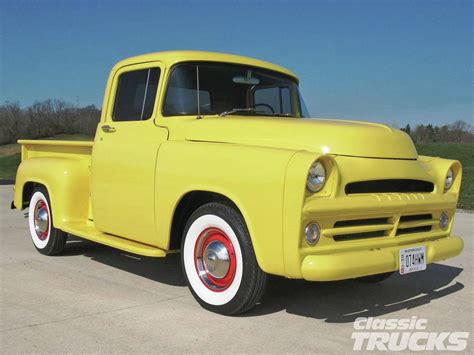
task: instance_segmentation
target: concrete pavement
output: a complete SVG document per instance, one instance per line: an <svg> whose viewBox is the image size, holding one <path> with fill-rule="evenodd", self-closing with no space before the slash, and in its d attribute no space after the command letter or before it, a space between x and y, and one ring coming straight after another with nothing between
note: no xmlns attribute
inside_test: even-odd
<svg viewBox="0 0 474 355"><path fill-rule="evenodd" d="M407 318L414 316L428 319L427 332L458 331L473 332L473 247L474 213L457 213L454 229L455 233L464 237L465 251L456 258L429 266L426 272L403 276L395 275L380 284L366 284L355 281L316 283L272 277L262 304L249 313L238 317L225 317L204 311L192 297L185 284L181 271L178 255L157 259L139 257L89 242L71 238L62 256L46 257L36 252L27 231L27 222L21 211L9 209L12 193L12 186L0 186L0 275L1 279L0 310L0 349L1 353L128 352L233 352L298 353L302 352L345 353L352 351L354 341L351 337L354 319L358 317ZM472 347L472 333L466 352Z"/></svg>

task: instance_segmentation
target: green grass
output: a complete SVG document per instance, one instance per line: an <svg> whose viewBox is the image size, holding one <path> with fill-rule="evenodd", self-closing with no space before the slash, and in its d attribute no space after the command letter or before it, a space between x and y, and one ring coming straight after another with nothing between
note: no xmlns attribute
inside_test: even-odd
<svg viewBox="0 0 474 355"><path fill-rule="evenodd" d="M463 167L463 173L460 197L458 204L458 208L469 209L474 209L474 145L465 143L427 143L425 144L417 144L416 146L419 154L421 155L436 156L444 158L459 160Z"/></svg>
<svg viewBox="0 0 474 355"><path fill-rule="evenodd" d="M16 171L19 164L20 163L21 155L20 153L16 153L13 155L2 157L0 157L0 179L15 179Z"/></svg>

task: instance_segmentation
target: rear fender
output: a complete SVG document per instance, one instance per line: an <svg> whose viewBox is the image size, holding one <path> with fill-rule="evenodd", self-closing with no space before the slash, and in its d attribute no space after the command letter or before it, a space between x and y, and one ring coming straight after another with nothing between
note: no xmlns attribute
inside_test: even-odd
<svg viewBox="0 0 474 355"><path fill-rule="evenodd" d="M42 185L48 190L54 215L53 223L54 227L60 229L66 222L75 221L84 221L88 218L89 198L89 164L86 160L63 158L48 157L40 158L39 157L26 160L21 163L18 170L16 179L14 199L14 206L18 209L22 209L26 207L31 196L26 196L25 187L32 183Z"/></svg>

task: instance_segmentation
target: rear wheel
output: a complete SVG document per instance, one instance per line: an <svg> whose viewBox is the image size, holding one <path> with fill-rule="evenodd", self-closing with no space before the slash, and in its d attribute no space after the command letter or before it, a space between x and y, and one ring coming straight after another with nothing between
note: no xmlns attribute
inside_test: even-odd
<svg viewBox="0 0 474 355"><path fill-rule="evenodd" d="M67 239L67 233L55 228L54 229L52 211L48 191L43 187L36 187L33 192L30 200L28 217L29 221L29 229L31 237L36 249L41 253L47 255L54 255L60 253L64 248L65 243Z"/></svg>
<svg viewBox="0 0 474 355"><path fill-rule="evenodd" d="M181 256L183 269L191 292L197 301L205 308L214 312L226 315L232 315L244 312L252 308L259 301L263 294L267 276L258 265L248 231L241 215L231 207L218 203L209 203L197 209L190 217L184 231Z"/></svg>

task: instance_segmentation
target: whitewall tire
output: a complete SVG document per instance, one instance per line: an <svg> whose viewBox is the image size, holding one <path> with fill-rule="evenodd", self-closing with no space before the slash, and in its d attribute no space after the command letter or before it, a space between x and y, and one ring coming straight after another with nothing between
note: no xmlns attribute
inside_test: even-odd
<svg viewBox="0 0 474 355"><path fill-rule="evenodd" d="M214 312L228 315L241 313L253 307L259 300L263 294L266 278L266 274L260 269L256 260L249 234L241 215L231 207L217 203L209 203L197 209L190 217L184 231L182 246L182 266L190 289L193 295L202 306Z"/></svg>
<svg viewBox="0 0 474 355"><path fill-rule="evenodd" d="M29 230L31 238L36 249L41 253L47 255L54 255L60 253L63 249L67 238L67 234L53 227L53 217L51 205L48 192L44 187L40 186L35 188L32 194L29 205L28 218Z"/></svg>

